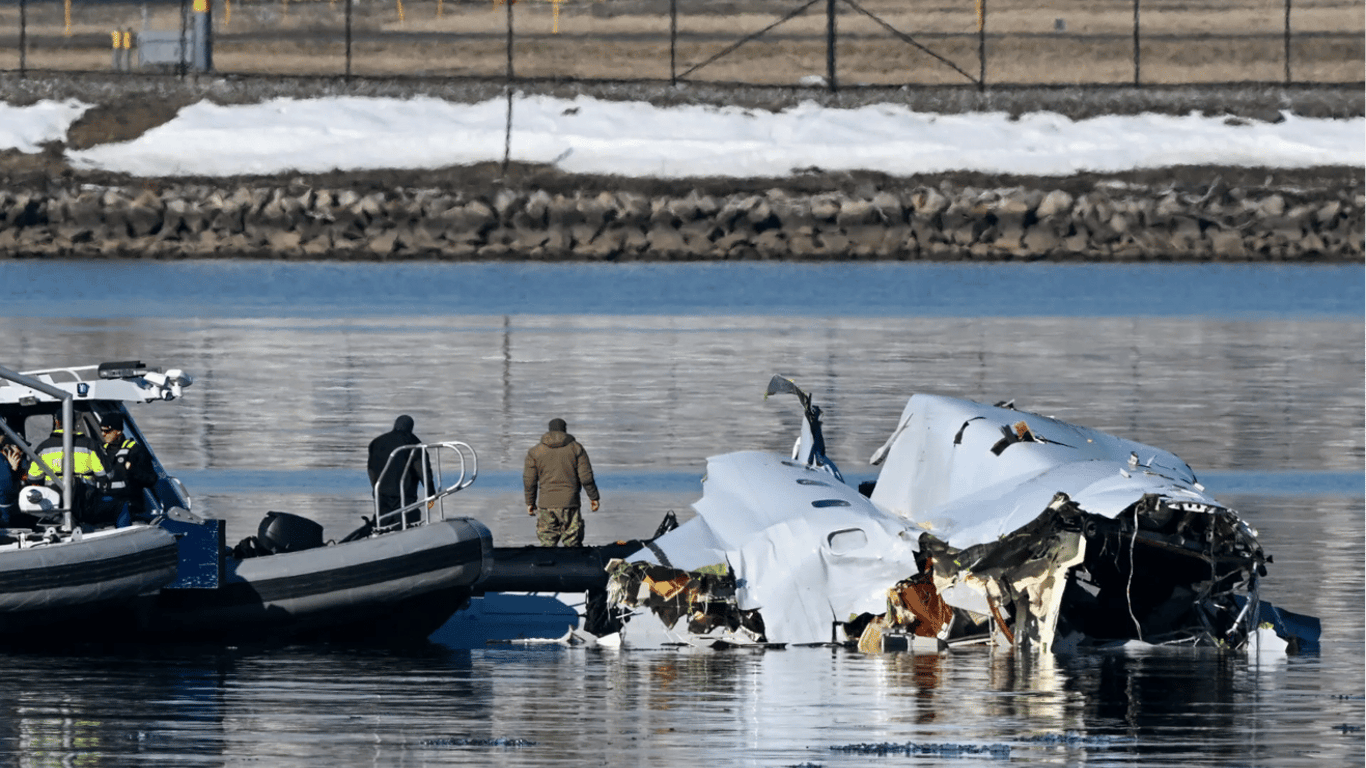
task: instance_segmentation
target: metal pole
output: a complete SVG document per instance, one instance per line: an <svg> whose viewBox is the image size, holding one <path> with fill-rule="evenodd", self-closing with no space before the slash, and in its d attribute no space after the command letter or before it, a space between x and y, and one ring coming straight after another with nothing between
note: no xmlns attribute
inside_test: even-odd
<svg viewBox="0 0 1366 768"><path fill-rule="evenodd" d="M512 0L503 0L506 8L507 41L506 46L506 78L509 84L515 79L514 67L514 27L513 4Z"/></svg>
<svg viewBox="0 0 1366 768"><path fill-rule="evenodd" d="M670 74L671 85L676 85L677 81L676 54L677 26L677 0L670 0Z"/></svg>
<svg viewBox="0 0 1366 768"><path fill-rule="evenodd" d="M1133 9L1134 17L1133 36L1134 84L1136 86L1140 85L1140 0L1134 0Z"/></svg>
<svg viewBox="0 0 1366 768"><path fill-rule="evenodd" d="M505 88L506 92L505 140L504 156L502 166L502 174L506 177L510 164L510 145L512 129L513 109L513 92L510 81Z"/></svg>
<svg viewBox="0 0 1366 768"><path fill-rule="evenodd" d="M188 44L189 0L181 0L181 25L179 45L179 75L184 78L188 70Z"/></svg>
<svg viewBox="0 0 1366 768"><path fill-rule="evenodd" d="M62 437L63 451L62 482L63 494L63 530L72 531L75 527L74 512L76 500L74 496L74 433L75 429L74 418L73 398L68 395L62 401L63 433Z"/></svg>
<svg viewBox="0 0 1366 768"><path fill-rule="evenodd" d="M26 49L27 5L26 0L20 0L20 36L19 41L20 63L19 69L21 77L26 75Z"/></svg>
<svg viewBox="0 0 1366 768"><path fill-rule="evenodd" d="M203 22L204 26L204 72L212 72L214 68L213 59L213 0L206 0Z"/></svg>
<svg viewBox="0 0 1366 768"><path fill-rule="evenodd" d="M1292 82L1291 61L1291 12L1292 0L1285 0L1284 41L1284 62L1285 82L1288 84Z"/></svg>
<svg viewBox="0 0 1366 768"><path fill-rule="evenodd" d="M190 46L189 65L197 80L199 72L208 72L212 70L212 29L211 0L193 0L193 7L189 22L190 36Z"/></svg>
<svg viewBox="0 0 1366 768"><path fill-rule="evenodd" d="M352 75L352 26L353 0L346 0L345 9L345 79L349 82Z"/></svg>
<svg viewBox="0 0 1366 768"><path fill-rule="evenodd" d="M502 169L502 174L506 176L510 163L510 146L512 127L513 95L513 84L515 77L513 58L514 36L514 29L513 4L512 0L504 0L506 8L507 34L507 47L506 80L505 88L506 94L505 147Z"/></svg>
<svg viewBox="0 0 1366 768"><path fill-rule="evenodd" d="M829 90L837 93L838 87L836 76L836 0L827 0L827 79Z"/></svg>
<svg viewBox="0 0 1366 768"><path fill-rule="evenodd" d="M985 53L986 49L985 44L985 25L987 10L986 0L977 0L977 9L979 67L979 79L978 84L979 90L983 90L985 87L986 58Z"/></svg>

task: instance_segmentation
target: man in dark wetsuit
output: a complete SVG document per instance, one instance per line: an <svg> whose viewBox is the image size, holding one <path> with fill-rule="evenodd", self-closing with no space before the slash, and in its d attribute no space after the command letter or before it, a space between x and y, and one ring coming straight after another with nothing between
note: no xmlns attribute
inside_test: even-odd
<svg viewBox="0 0 1366 768"><path fill-rule="evenodd" d="M383 472L393 450L406 445L419 445L423 442L413 433L414 421L409 415L401 415L395 421L393 430L377 437L369 443L367 467L371 484L377 494L378 504L378 513L381 517L394 510L418 500L417 487L422 483L428 494L435 493L429 461L421 460L410 451L395 456L387 472ZM420 520L420 511L414 510L407 515L409 524Z"/></svg>
<svg viewBox="0 0 1366 768"><path fill-rule="evenodd" d="M549 429L537 444L528 451L524 466L524 491L529 515L537 516L537 537L542 546L581 546L584 538L584 528L580 505L580 489L587 493L592 511L599 511L599 497L587 451L567 431L567 423L557 417L549 422Z"/></svg>

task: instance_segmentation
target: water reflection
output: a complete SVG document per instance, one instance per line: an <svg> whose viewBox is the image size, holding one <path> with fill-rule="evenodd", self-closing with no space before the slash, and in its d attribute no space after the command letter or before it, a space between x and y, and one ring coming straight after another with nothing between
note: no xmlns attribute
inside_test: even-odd
<svg viewBox="0 0 1366 768"><path fill-rule="evenodd" d="M1202 472L1254 475L1304 470L1309 484L1286 491L1272 484L1220 497L1243 513L1275 560L1262 587L1266 599L1324 621L1320 655L1277 660L1185 650L1033 657L969 647L944 654L863 654L828 648L703 653L496 645L471 651L326 648L131 649L97 646L62 654L0 654L0 760L19 765L472 765L476 766L639 765L863 766L905 760L831 749L848 744L1006 745L1013 763L1222 766L1362 765L1366 529L1360 482L1314 492L1316 471L1360 476L1363 464L1363 327L1358 269L1342 292L1352 310L1298 310L1295 270L1252 271L1231 282L1195 286L1220 312L1179 311L1154 288L1155 312L1140 311L1128 285L1104 269L1025 272L933 270L912 292L903 273L874 286L873 271L826 269L826 282L786 278L761 286L719 284L709 296L674 294L657 269L631 273L637 296L616 285L617 308L546 310L540 274L490 272L481 278L536 300L534 313L508 308L508 294L458 287L446 273L412 291L423 299L399 314L378 311L414 281L341 279L347 270L233 264L221 298L192 269L112 283L123 301L79 300L60 318L10 284L8 316L0 318L4 365L18 368L127 358L183 367L198 379L182 401L140 408L138 419L167 465L202 477L196 509L228 520L229 545L250 534L267 510L293 511L318 520L334 538L368 514L363 447L401 412L413 414L421 437L466 439L480 452L482 482L458 497L457 512L485 520L501 544L531 543L533 534L516 486L523 456L551 416L563 416L591 453L604 491L603 512L586 517L589 543L648 536L668 509L689 516L707 455L739 448L787 451L798 429L796 404L761 397L773 372L795 377L825 409L829 450L847 474L860 475L915 390L1004 401L1173 450ZM1219 270L1158 271L1145 278L1192 306L1172 274L1207 280ZM1086 295L1085 311L1033 303L1043 293ZM1240 303L1280 307L1281 317L1231 313L1225 290ZM1002 765L998 755L963 753L952 765ZM833 289L835 311L820 315L809 308ZM604 273L594 270L573 287L595 286ZM736 310L726 297L753 298Z"/></svg>
<svg viewBox="0 0 1366 768"><path fill-rule="evenodd" d="M111 765L171 749L185 765L216 761L221 753L223 686L230 673L230 664L211 656L188 659L138 654L126 658L78 655L10 657L0 696L0 741L9 759L22 766Z"/></svg>
<svg viewBox="0 0 1366 768"><path fill-rule="evenodd" d="M11 673L0 680L0 753L20 766L113 765L167 761L182 764L358 765L363 764L489 765L658 764L867 765L867 756L834 749L846 745L911 744L999 751L960 755L966 765L991 764L1006 750L1012 761L1114 764L1293 765L1301 755L1323 764L1347 764L1362 757L1360 739L1333 730L1341 723L1360 722L1362 701L1316 657L1283 659L1272 664L1188 648L1039 658L981 648L944 653L863 654L835 647L723 652L619 652L549 646L506 646L472 651L317 648L194 650L9 657Z"/></svg>
<svg viewBox="0 0 1366 768"><path fill-rule="evenodd" d="M961 320L929 318L839 318L796 324L782 317L537 317L443 317L415 327L376 327L361 321L216 320L124 325L101 333L96 322L55 328L49 321L0 320L14 360L40 366L61 349L64 361L133 358L182 367L198 377L183 402L145 409L143 418L167 460L184 469L273 467L293 469L363 466L363 446L401 411L413 414L422 437L457 436L478 447L489 468L515 471L551 415L562 415L601 466L634 469L696 467L720 446L785 447L798 426L795 408L762 399L762 388L774 371L794 377L824 405L832 455L848 463L862 462L882 443L912 391L939 392L995 402L1014 398L1020 406L1174 450L1199 470L1256 468L1360 470L1363 459L1363 323L1354 321L1239 322L1207 319L1035 318Z"/></svg>

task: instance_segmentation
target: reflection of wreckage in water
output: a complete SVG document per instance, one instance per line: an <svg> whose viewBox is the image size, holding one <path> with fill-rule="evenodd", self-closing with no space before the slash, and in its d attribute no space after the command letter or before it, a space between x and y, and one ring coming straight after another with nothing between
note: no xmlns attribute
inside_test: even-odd
<svg viewBox="0 0 1366 768"><path fill-rule="evenodd" d="M853 489L825 455L818 408L789 381L775 376L768 391L797 394L805 412L803 432L791 459L757 451L710 457L697 517L657 538L612 569L608 600L626 614L621 639L625 644L858 642L864 649L925 648L984 641L1046 651L1134 641L1241 648L1254 641L1291 649L1317 646L1318 622L1258 600L1258 584L1269 562L1249 525L1205 493L1187 464L1166 451L1030 413L941 396L914 395L891 438L872 458L881 468L877 481Z"/></svg>

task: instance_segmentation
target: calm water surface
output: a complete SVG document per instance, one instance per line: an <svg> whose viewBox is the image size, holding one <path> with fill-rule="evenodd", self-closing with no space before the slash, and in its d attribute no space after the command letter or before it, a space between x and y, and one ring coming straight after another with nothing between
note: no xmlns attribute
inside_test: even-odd
<svg viewBox="0 0 1366 768"><path fill-rule="evenodd" d="M188 483L199 512L228 519L230 543L252 533L267 509L306 513L339 537L365 514L364 445L403 412L414 416L424 439L464 439L480 452L479 482L459 499L461 511L487 521L500 544L532 543L532 524L520 505L520 460L552 416L563 416L593 456L605 507L587 520L589 543L649 535L667 509L689 517L707 456L735 449L789 450L799 425L794 399L761 397L773 372L793 377L824 409L830 451L849 477L873 476L866 460L886 438L911 392L923 391L1002 401L1168 448L1190 462L1212 492L1245 514L1274 560L1263 594L1279 605L1323 620L1322 652L1286 660L1175 650L1031 658L977 648L942 654L865 655L832 648L713 653L509 646L470 649L258 648L126 649L0 656L0 760L13 765L752 765L1047 764L1237 766L1362 765L1364 747L1363 278L1361 267L957 265L344 265L260 263L70 264L0 263L0 365L19 369L135 358L197 376L182 401L145 407L137 416L163 461ZM75 293L57 303L58 286L75 283Z"/></svg>

